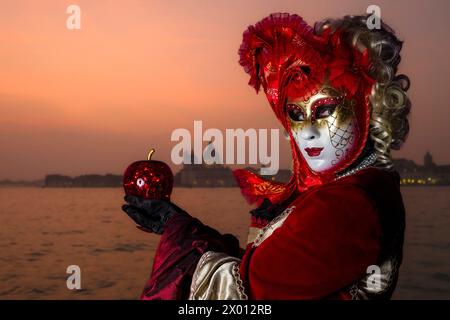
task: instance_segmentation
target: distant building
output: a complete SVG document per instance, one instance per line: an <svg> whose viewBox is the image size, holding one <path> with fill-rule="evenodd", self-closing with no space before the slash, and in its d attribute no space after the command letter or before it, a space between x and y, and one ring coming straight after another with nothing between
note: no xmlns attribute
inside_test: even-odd
<svg viewBox="0 0 450 320"><path fill-rule="evenodd" d="M237 186L232 173L231 169L224 165L215 163L211 164L197 164L197 162L193 151L192 150L185 160L182 168L174 177L174 186L179 187L233 187ZM207 149L212 147L211 142L206 149L211 156L216 158L220 158L220 155L216 154L215 149L211 150Z"/></svg>
<svg viewBox="0 0 450 320"><path fill-rule="evenodd" d="M428 150L424 156L424 165L417 165L414 161L405 159L393 159L394 167L399 173L401 177L401 185L450 185L450 165L436 165L431 154Z"/></svg>
<svg viewBox="0 0 450 320"><path fill-rule="evenodd" d="M186 162L191 162L183 164L183 168L175 175L174 180L175 186L180 187L237 187L237 184L231 169L225 165L216 163L208 164L195 164L194 152L192 150L190 154L190 161L184 161ZM292 174L290 170L279 170L276 176L264 176L264 178L283 182L288 182ZM207 152L216 159L221 159L214 149ZM256 168L245 168L256 173L257 173ZM210 143L207 148L213 148L213 145Z"/></svg>
<svg viewBox="0 0 450 320"><path fill-rule="evenodd" d="M436 165L433 160L433 158L430 152L428 151L427 151L424 157L424 168L427 170L431 170L435 169Z"/></svg>

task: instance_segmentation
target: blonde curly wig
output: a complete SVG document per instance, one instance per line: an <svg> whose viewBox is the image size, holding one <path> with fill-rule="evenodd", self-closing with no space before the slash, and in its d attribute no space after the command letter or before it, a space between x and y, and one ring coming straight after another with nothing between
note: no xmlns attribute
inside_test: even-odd
<svg viewBox="0 0 450 320"><path fill-rule="evenodd" d="M409 131L409 123L408 116L410 112L411 103L406 93L410 86L409 78L405 75L396 73L401 59L400 54L402 43L395 35L394 31L382 21L381 28L370 30L367 26L367 20L369 16L346 16L340 19L326 19L316 23L314 27L316 35L328 28L335 30L339 28L345 29L345 39L355 47L361 49L369 49L371 64L369 75L376 80L371 92L370 103L371 116L368 141L366 147L371 152L375 152L377 156L375 165L389 170L393 167L391 155L391 150L399 150L406 139Z"/></svg>

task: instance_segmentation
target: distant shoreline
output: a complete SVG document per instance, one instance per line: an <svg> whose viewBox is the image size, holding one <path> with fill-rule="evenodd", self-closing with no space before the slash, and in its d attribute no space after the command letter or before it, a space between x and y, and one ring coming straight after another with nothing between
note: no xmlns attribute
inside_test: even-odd
<svg viewBox="0 0 450 320"><path fill-rule="evenodd" d="M42 179L30 181L21 180L15 181L7 179L0 180L0 188L9 187L31 187L54 188L122 188L123 175L107 173L103 175L99 174L85 174L73 177L61 174L48 174ZM214 164L210 165L202 164L184 165L183 168L174 175L174 187L183 188L237 188L236 182L232 168L224 165ZM427 152L424 157L424 165L418 165L413 160L403 159L393 159L394 169L400 174L400 185L413 187L420 186L450 186L450 165L435 165L431 154ZM287 183L290 179L293 172L289 169L280 169L277 174L266 179L283 183ZM257 174L258 168L246 167L246 169Z"/></svg>

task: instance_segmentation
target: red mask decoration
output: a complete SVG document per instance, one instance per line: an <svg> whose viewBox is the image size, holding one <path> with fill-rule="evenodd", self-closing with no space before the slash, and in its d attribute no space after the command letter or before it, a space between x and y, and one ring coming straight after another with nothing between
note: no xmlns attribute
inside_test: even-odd
<svg viewBox="0 0 450 320"><path fill-rule="evenodd" d="M293 176L287 184L278 183L266 180L246 170L238 169L234 173L243 194L250 203L256 202L258 206L265 197L275 203L289 197L294 191L302 192L313 186L323 184L335 178L337 173L341 172L355 162L365 146L368 134L370 115L368 97L375 82L367 73L370 65L370 61L367 50L361 51L345 42L345 30L327 30L319 35L299 16L285 13L275 13L265 18L253 26L249 26L243 35L243 41L239 49L240 63L251 77L249 83L257 92L262 87L275 114L289 134L293 160ZM287 96L305 100L316 94L325 82L344 93L345 99L352 100L355 106L354 111L358 131L354 146L343 161L325 172L318 173L311 170L300 152L292 134L290 122L286 116L285 105Z"/></svg>

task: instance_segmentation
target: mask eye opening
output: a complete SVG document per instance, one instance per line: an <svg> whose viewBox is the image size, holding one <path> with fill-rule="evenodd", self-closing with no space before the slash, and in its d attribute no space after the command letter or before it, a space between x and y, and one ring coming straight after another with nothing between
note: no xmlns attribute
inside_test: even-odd
<svg viewBox="0 0 450 320"><path fill-rule="evenodd" d="M291 103L287 103L286 106L285 110L288 117L291 121L296 122L300 122L305 120L305 116L304 112L301 107Z"/></svg>
<svg viewBox="0 0 450 320"><path fill-rule="evenodd" d="M314 111L314 119L319 119L326 118L334 114L335 110L337 109L338 105L337 103L331 103L327 104L324 104L317 107Z"/></svg>

